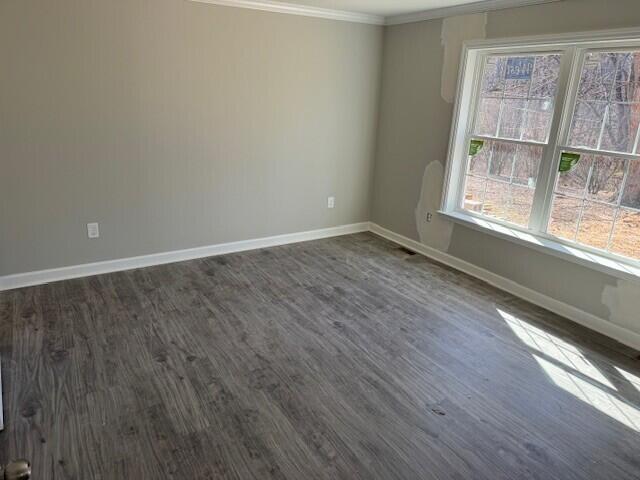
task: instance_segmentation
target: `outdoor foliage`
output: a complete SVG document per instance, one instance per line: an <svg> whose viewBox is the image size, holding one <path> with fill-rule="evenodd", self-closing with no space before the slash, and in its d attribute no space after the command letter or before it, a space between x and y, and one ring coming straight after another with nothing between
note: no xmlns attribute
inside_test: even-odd
<svg viewBox="0 0 640 480"><path fill-rule="evenodd" d="M638 154L638 143L640 119L640 51L632 52L592 52L587 54L579 83L576 106L570 125L567 149L578 148L597 150L598 154L582 154L580 160L570 171L558 174L549 231L553 235L634 258L640 259L640 160L621 158L618 154ZM474 134L497 139L487 142L478 154L470 157L465 192L464 208L524 226L529 222L538 172L551 126L560 68L561 55L552 54L527 57L491 56L486 61L474 128ZM540 147L524 144L500 142L500 139L541 143Z"/></svg>

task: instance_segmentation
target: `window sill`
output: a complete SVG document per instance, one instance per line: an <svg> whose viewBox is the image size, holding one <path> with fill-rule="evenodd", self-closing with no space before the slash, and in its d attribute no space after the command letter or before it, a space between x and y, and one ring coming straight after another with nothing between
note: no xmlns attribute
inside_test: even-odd
<svg viewBox="0 0 640 480"><path fill-rule="evenodd" d="M449 212L439 211L440 214L459 224L524 246L601 272L621 279L640 282L640 266L635 265L606 257L575 247L570 246L526 232L510 228L506 226L459 212Z"/></svg>

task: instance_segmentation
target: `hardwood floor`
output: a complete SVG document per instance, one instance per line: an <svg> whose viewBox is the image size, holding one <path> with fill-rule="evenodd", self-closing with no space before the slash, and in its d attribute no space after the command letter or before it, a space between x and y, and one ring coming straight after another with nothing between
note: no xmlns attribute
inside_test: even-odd
<svg viewBox="0 0 640 480"><path fill-rule="evenodd" d="M475 479L617 479L640 479L640 360L634 351L460 273L399 249L396 245L367 233L82 279L0 293L0 349L4 382L6 430L0 434L0 462L23 456L32 460L35 479Z"/></svg>

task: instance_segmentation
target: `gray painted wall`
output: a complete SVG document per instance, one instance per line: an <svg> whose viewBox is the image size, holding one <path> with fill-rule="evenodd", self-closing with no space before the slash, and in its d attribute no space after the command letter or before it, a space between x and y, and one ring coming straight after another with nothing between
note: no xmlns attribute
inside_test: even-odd
<svg viewBox="0 0 640 480"><path fill-rule="evenodd" d="M383 28L366 25L224 7L178 0L1 0L0 9L0 275L16 273L368 221L376 126ZM100 221L101 239L87 240L85 223ZM327 196L336 195L336 209L327 210Z"/></svg>
<svg viewBox="0 0 640 480"><path fill-rule="evenodd" d="M415 215L438 206L453 106L442 98L441 72L445 54L441 41L442 19L384 28L371 26L208 5L178 0L4 0L0 1L0 256L0 275L30 271L359 222L370 220L603 318L640 333L637 286L439 219L427 225ZM638 0L565 0L559 3L488 13L485 33L490 37L640 26ZM101 239L88 241L84 225L94 220L101 223ZM338 208L327 211L326 197L335 194Z"/></svg>
<svg viewBox="0 0 640 480"><path fill-rule="evenodd" d="M444 55L441 37L443 20L433 20L418 23L388 27L385 31L382 86L378 140L372 204L372 220L386 228L434 247L590 313L640 333L640 284L630 284L581 266L457 225L453 226L439 217L431 225L415 215L417 205L432 205L434 209L440 203L443 168L433 168L433 162L445 163L446 159L453 108L441 95L441 77ZM490 38L640 26L640 7L637 0L566 0L558 3L498 11L487 14L486 35ZM446 243L432 229L451 232ZM435 184L441 188L423 188ZM435 180L428 175L439 175Z"/></svg>

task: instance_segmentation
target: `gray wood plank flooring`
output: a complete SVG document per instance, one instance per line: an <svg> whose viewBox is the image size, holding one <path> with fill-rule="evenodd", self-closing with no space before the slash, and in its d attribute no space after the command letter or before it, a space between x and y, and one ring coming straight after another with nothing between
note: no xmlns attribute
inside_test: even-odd
<svg viewBox="0 0 640 480"><path fill-rule="evenodd" d="M403 250L381 238L367 233L62 282L0 293L0 352L4 382L5 431L0 434L0 462L23 456L32 460L35 479L528 479L640 479L640 362L639 353L460 273Z"/></svg>

